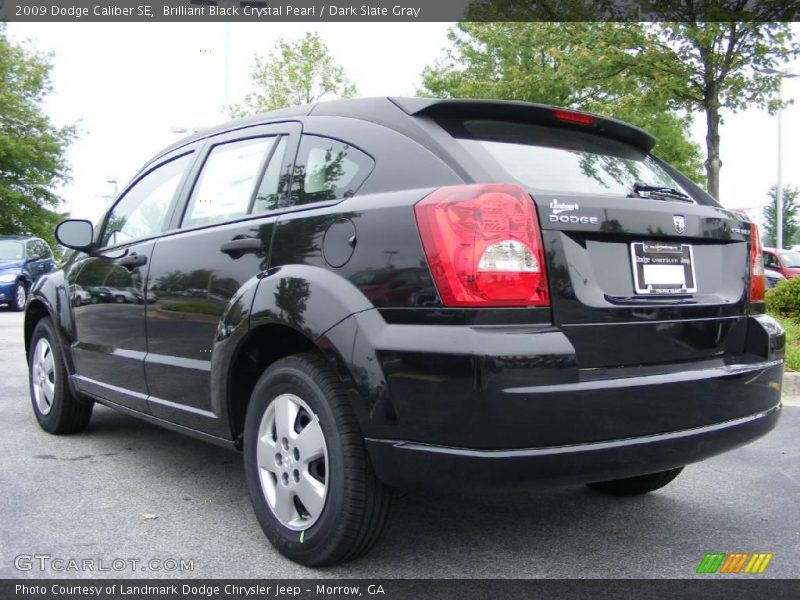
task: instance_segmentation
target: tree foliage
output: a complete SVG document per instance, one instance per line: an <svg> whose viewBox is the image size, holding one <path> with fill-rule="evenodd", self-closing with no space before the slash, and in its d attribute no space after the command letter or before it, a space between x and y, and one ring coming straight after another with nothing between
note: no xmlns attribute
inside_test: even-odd
<svg viewBox="0 0 800 600"><path fill-rule="evenodd" d="M800 243L800 223L798 223L798 209L800 209L800 189L787 185L783 190L782 197L783 209L782 214L783 244L788 247ZM762 235L764 245L768 247L775 247L776 243L777 221L777 209L776 186L772 186L768 192L769 200L763 211L763 217L764 227Z"/></svg>
<svg viewBox="0 0 800 600"><path fill-rule="evenodd" d="M691 13L675 14L686 22L656 23L645 26L647 36L644 44L638 48L633 69L637 77L651 86L659 88L667 95L671 107L704 114L706 125L706 159L705 164L709 193L718 199L719 190L722 108L734 112L745 108L758 107L774 111L779 105L776 95L781 78L762 72L779 68L784 63L799 54L800 48L793 40L790 24L774 22L696 22Z"/></svg>
<svg viewBox="0 0 800 600"><path fill-rule="evenodd" d="M312 103L322 99L349 98L356 94L355 85L349 80L344 71L330 55L329 50L317 33L309 32L302 39L292 43L279 39L274 49L266 57L256 56L252 77L255 90L246 96L241 104L230 106L231 116L242 116L292 106Z"/></svg>
<svg viewBox="0 0 800 600"><path fill-rule="evenodd" d="M624 120L650 131L659 140L654 152L697 181L703 182L700 148L690 140L691 119L688 114L670 109L670 99L663 89L641 77L633 68L637 56L630 51L646 44L648 35L644 27L637 23L574 22L564 23L526 23L489 22L483 23L460 23L450 30L448 37L451 45L443 59L423 71L423 93L439 97L478 97L530 101L596 112Z"/></svg>
<svg viewBox="0 0 800 600"><path fill-rule="evenodd" d="M423 71L423 92L437 96L487 97L526 100L595 111L620 118L649 130L660 140L654 152L696 180L701 181L699 149L690 139L691 114L703 113L707 129L705 171L709 193L719 197L721 110L735 111L751 106L776 110L779 78L763 71L777 68L800 52L800 46L793 41L790 24L782 22L736 22L754 18L744 2L721 1L718 14L710 3L690 3L674 0L658 3L659 14L676 22L530 22L461 23L450 32L451 47L443 61ZM599 3L594 7L580 1L544 1L536 3L485 0L476 6L505 17L541 19L558 10L563 20L581 16L587 10L612 11L614 3ZM699 17L718 15L719 21L700 22Z"/></svg>
<svg viewBox="0 0 800 600"><path fill-rule="evenodd" d="M13 44L7 39L4 27L0 23L0 235L35 234L47 240L55 247L53 232L55 226L62 217L56 210L60 201L54 188L68 180L69 171L66 158L66 150L74 135L74 127L57 128L43 111L42 102L51 91L49 57L22 46Z"/></svg>

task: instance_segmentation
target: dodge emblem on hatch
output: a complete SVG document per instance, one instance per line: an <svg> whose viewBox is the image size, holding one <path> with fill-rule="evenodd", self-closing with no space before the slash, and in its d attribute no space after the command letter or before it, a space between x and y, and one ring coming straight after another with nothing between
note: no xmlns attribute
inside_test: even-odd
<svg viewBox="0 0 800 600"><path fill-rule="evenodd" d="M685 230L685 220L684 216L680 215L674 215L673 220L674 226L677 233L682 234Z"/></svg>

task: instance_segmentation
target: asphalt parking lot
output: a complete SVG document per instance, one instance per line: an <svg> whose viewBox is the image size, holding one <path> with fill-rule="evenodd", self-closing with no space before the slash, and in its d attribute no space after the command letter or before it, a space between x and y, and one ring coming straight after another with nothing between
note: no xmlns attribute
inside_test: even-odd
<svg viewBox="0 0 800 600"><path fill-rule="evenodd" d="M58 437L41 432L30 409L22 335L22 314L0 310L0 498L0 577L62 577L69 576L245 578L342 577L408 578L412 577L559 578L695 578L695 569L706 552L772 552L775 556L762 577L797 578L800 571L800 401L788 397L778 429L756 443L689 468L672 484L649 496L626 499L604 497L583 487L472 496L412 493L396 499L384 536L372 553L358 562L322 570L307 569L285 560L267 543L252 512L244 481L241 455L158 428L98 406L88 430L81 435ZM114 559L170 559L192 561L193 571L177 572L132 570L81 573L17 569L14 557L36 554L65 559L90 559L109 568Z"/></svg>

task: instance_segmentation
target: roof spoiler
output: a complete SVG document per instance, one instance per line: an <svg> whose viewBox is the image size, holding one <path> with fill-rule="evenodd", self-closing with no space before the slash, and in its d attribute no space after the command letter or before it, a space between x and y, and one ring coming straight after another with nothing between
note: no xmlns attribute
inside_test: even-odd
<svg viewBox="0 0 800 600"><path fill-rule="evenodd" d="M474 99L442 99L415 97L390 97L389 100L410 116L481 118L533 123L590 132L627 143L645 152L650 152L656 143L656 139L645 131L637 127L609 117L546 105L514 101Z"/></svg>

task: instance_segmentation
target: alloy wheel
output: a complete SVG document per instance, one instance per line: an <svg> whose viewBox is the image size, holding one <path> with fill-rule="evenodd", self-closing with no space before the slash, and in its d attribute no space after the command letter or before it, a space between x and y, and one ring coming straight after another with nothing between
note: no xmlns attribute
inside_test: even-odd
<svg viewBox="0 0 800 600"><path fill-rule="evenodd" d="M53 401L55 397L55 384L56 372L53 352L49 342L46 338L41 338L37 343L34 350L34 357L31 366L31 378L33 385L33 390L34 398L38 411L43 415L48 415L52 408Z"/></svg>
<svg viewBox="0 0 800 600"><path fill-rule="evenodd" d="M308 529L319 519L325 504L328 488L328 455L326 441L318 418L304 401L296 395L287 393L277 396L268 406L259 425L256 459L263 492L270 508L280 523L291 530L300 531Z"/></svg>

